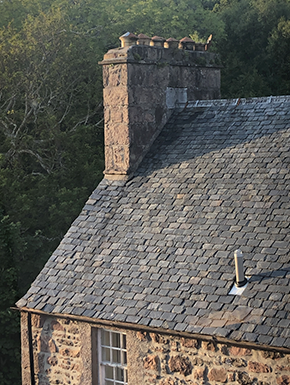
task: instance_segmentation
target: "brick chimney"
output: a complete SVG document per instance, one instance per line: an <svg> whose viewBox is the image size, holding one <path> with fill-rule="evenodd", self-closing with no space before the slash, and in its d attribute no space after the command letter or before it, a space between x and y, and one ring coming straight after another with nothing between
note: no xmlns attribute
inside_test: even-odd
<svg viewBox="0 0 290 385"><path fill-rule="evenodd" d="M154 37L148 45L144 45L144 39L138 44L138 37L130 33L121 36L122 47L109 50L104 56L104 60L100 63L103 67L104 103L105 137L105 178L110 179L128 180L138 166L174 110L180 103L186 106L187 101L206 99L220 99L220 67L217 56L207 50L209 44L194 43L190 38L190 44L184 44L188 40L183 38L177 49L176 40L171 38L165 43L165 39Z"/></svg>

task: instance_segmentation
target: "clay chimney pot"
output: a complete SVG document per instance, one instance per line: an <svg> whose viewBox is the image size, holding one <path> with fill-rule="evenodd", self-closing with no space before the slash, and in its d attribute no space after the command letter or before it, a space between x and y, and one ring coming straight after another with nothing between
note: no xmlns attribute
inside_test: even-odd
<svg viewBox="0 0 290 385"><path fill-rule="evenodd" d="M179 41L179 47L180 49L189 50L195 50L195 43L192 39L188 37L185 37Z"/></svg>
<svg viewBox="0 0 290 385"><path fill-rule="evenodd" d="M167 48L178 48L179 41L178 40L173 38L171 38L167 39L164 43L164 47Z"/></svg>
<svg viewBox="0 0 290 385"><path fill-rule="evenodd" d="M161 47L165 46L164 45L164 43L166 39L162 38L164 37L155 36L153 37L152 37L150 42L150 46Z"/></svg>
<svg viewBox="0 0 290 385"><path fill-rule="evenodd" d="M137 44L140 45L150 45L151 38L144 34L140 34L139 33L138 38Z"/></svg>
<svg viewBox="0 0 290 385"><path fill-rule="evenodd" d="M128 32L126 33L120 37L119 38L121 41L121 47L125 47L129 46L136 45L136 43L138 39L138 37L132 33Z"/></svg>

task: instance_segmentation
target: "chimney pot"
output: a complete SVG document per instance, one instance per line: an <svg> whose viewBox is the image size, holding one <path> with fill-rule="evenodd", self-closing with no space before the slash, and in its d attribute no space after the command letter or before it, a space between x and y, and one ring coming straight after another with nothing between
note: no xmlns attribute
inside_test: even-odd
<svg viewBox="0 0 290 385"><path fill-rule="evenodd" d="M156 36L155 36L151 38L150 46L161 47L165 46L164 45L164 43L166 39L162 37Z"/></svg>
<svg viewBox="0 0 290 385"><path fill-rule="evenodd" d="M140 34L139 33L138 38L137 44L140 45L150 45L151 38L144 34Z"/></svg>
<svg viewBox="0 0 290 385"><path fill-rule="evenodd" d="M185 37L179 41L179 47L180 49L189 50L195 50L195 43L192 39L188 37Z"/></svg>
<svg viewBox="0 0 290 385"><path fill-rule="evenodd" d="M167 39L164 43L164 47L167 48L178 48L179 41L178 40L173 38L171 38Z"/></svg>
<svg viewBox="0 0 290 385"><path fill-rule="evenodd" d="M138 39L138 37L132 33L128 32L126 33L120 37L119 38L121 41L121 47L125 47L129 46L136 45L136 43Z"/></svg>

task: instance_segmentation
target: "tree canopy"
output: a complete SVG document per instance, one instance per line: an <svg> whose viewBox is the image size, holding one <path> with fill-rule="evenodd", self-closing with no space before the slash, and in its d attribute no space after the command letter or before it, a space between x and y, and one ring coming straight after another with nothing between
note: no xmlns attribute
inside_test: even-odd
<svg viewBox="0 0 290 385"><path fill-rule="evenodd" d="M279 95L289 93L289 72L285 73L285 64L289 58L289 50L285 50L290 41L286 31L290 16L290 2L286 0L222 0L214 6L214 12L218 13L224 22L225 28L225 37L217 42L218 50L224 64L222 83L222 94L227 97L244 97L268 95Z"/></svg>

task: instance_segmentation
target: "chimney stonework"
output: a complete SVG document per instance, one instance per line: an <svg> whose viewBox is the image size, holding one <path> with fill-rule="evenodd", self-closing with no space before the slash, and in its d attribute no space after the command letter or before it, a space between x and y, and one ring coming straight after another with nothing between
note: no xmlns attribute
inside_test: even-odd
<svg viewBox="0 0 290 385"><path fill-rule="evenodd" d="M105 179L128 179L136 169L153 142L169 118L178 102L183 102L204 99L220 99L220 66L216 55L207 51L192 51L144 45L134 45L110 50L104 55L104 60L100 63L103 67L104 105L105 137Z"/></svg>

